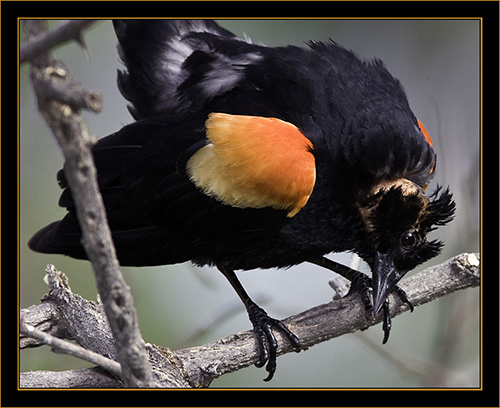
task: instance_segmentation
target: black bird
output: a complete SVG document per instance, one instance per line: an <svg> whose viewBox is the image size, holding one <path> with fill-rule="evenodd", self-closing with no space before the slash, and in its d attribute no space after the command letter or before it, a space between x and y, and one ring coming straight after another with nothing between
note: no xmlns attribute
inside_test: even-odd
<svg viewBox="0 0 500 408"><path fill-rule="evenodd" d="M277 342L271 330L281 330L298 352L301 342L278 320L272 318L249 298L233 271L260 268L288 267L304 262L318 264L347 276L361 294L367 310L374 316L384 310L384 343L389 333L388 294L394 291L411 306L411 302L396 283L410 270L440 253L442 242L426 240L427 232L452 220L455 208L450 191L439 188L428 196L425 191L436 167L436 155L428 133L412 112L400 82L391 75L380 60L364 60L334 42L309 42L305 48L293 46L271 48L243 40L209 20L114 20L114 26L119 42L119 54L127 70L118 73L118 84L135 122L98 141L93 150L99 183L119 261L124 266L152 266L191 261L198 265L214 265L224 274L243 301L260 344L259 366L266 365L269 381L275 372ZM60 253L85 260L73 201L62 169L57 176L63 190L59 204L68 210L67 216L37 232L28 243L33 250L48 253ZM373 278L324 258L325 253L354 251L371 266ZM368 292L372 288L373 305Z"/></svg>

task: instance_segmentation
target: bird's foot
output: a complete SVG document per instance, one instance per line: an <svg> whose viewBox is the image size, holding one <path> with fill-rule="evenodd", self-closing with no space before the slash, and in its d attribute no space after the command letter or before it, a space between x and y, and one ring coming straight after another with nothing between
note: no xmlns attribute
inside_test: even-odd
<svg viewBox="0 0 500 408"><path fill-rule="evenodd" d="M281 321L272 318L261 308L253 302L249 302L247 306L247 310L260 346L260 350L259 361L254 365L257 367L262 367L266 364L266 370L269 374L263 381L270 381L275 373L276 367L276 355L278 343L271 329L278 329L286 337L297 353L300 351L300 343L298 339Z"/></svg>
<svg viewBox="0 0 500 408"><path fill-rule="evenodd" d="M367 318L373 320L375 317L373 306L370 294L371 290L372 282L371 278L359 271L353 271L351 283L351 291L355 290L360 294L363 305L364 305ZM383 322L382 326L384 334L383 340L383 344L387 343L392 325L389 307L389 299L386 299L382 308L383 318ZM413 312L414 308L410 300L405 291L396 285L392 291L398 295L402 302L407 304L411 312Z"/></svg>
<svg viewBox="0 0 500 408"><path fill-rule="evenodd" d="M367 318L373 321L375 318L374 307L373 309L371 290L372 292L372 279L363 273L357 270L321 256L316 258L312 257L309 261L310 262L330 270L351 281L351 286L349 293L357 292L361 295L361 299L364 306ZM382 306L383 320L383 329L384 333L383 344L385 344L388 340L391 328L391 320L389 308L389 301L387 298ZM415 309L405 291L396 285L391 291L396 293L403 303L407 304L411 312Z"/></svg>

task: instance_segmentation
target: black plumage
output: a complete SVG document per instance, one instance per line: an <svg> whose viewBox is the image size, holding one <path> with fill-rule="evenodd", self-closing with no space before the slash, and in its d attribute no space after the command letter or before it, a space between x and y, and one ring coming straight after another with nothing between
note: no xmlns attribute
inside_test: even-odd
<svg viewBox="0 0 500 408"><path fill-rule="evenodd" d="M115 20L114 24L119 42L119 53L127 69L118 75L118 85L124 97L131 102L129 110L137 121L98 141L93 150L98 177L120 265L140 266L169 264L187 261L218 266L231 282L244 302L262 346L261 365L266 364L271 378L276 367L270 326L285 331L295 347L300 348L299 340L252 302L235 277L234 269L286 267L307 261L321 264L323 254L345 251L357 252L374 270L374 313L378 313L390 292L405 273L438 253L442 244L425 238L433 226L444 225L453 218L454 204L447 188L427 197L424 190L434 172L437 157L425 130L412 113L402 87L379 60L365 61L332 41L310 43L304 48L292 46L271 48L241 40L211 20ZM218 143L208 139L207 118L217 112L252 117L277 118L296 127L313 146L300 153L304 158L314 157L315 179L307 203L294 215L276 206L229 205L222 197L208 194L188 172L196 152L207 152ZM86 258L70 192L62 169L57 178L63 190L59 205L68 208L67 216L37 232L29 242L30 247L38 252L61 253L77 258ZM258 183L242 177L252 195L269 194L258 189ZM238 171L238 164L231 163L221 171ZM253 157L248 159L250 164L262 165ZM226 116L215 118L224 125ZM241 127L243 134L252 130Z"/></svg>

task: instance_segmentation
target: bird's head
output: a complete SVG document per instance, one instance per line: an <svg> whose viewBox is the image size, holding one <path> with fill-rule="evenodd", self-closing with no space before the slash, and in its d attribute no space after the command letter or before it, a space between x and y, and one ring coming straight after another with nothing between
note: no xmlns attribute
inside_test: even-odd
<svg viewBox="0 0 500 408"><path fill-rule="evenodd" d="M364 239L360 241L360 248L357 248L359 255L371 266L373 277L373 297L374 315L379 312L389 294L404 275L418 265L438 255L443 245L439 240L427 241L426 235L437 226L445 225L453 219L455 208L455 204L448 189L443 191L439 186L429 198L420 186L406 179L399 179L379 183L367 192L361 194L358 200L358 206L363 223L364 233Z"/></svg>

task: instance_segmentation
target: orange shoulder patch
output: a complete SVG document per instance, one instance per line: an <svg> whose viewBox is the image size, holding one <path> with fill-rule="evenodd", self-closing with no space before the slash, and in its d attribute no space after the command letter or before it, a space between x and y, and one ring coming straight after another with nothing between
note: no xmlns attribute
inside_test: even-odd
<svg viewBox="0 0 500 408"><path fill-rule="evenodd" d="M433 147L433 143L426 129L420 120L417 119L418 125L428 144L432 147ZM435 159L432 167L429 173L431 174L434 172L436 164L436 163ZM423 188L425 190L427 186L426 184Z"/></svg>
<svg viewBox="0 0 500 408"><path fill-rule="evenodd" d="M428 144L432 147L433 147L433 143L431 138L428 133L426 129L420 120L417 119L418 125Z"/></svg>
<svg viewBox="0 0 500 408"><path fill-rule="evenodd" d="M260 208L269 207L288 210L287 217L293 217L305 206L314 188L316 174L312 143L293 124L274 118L216 113L211 113L206 122L207 139L212 142L198 150L188 161L186 168L192 182L205 193L229 205L242 208Z"/></svg>

